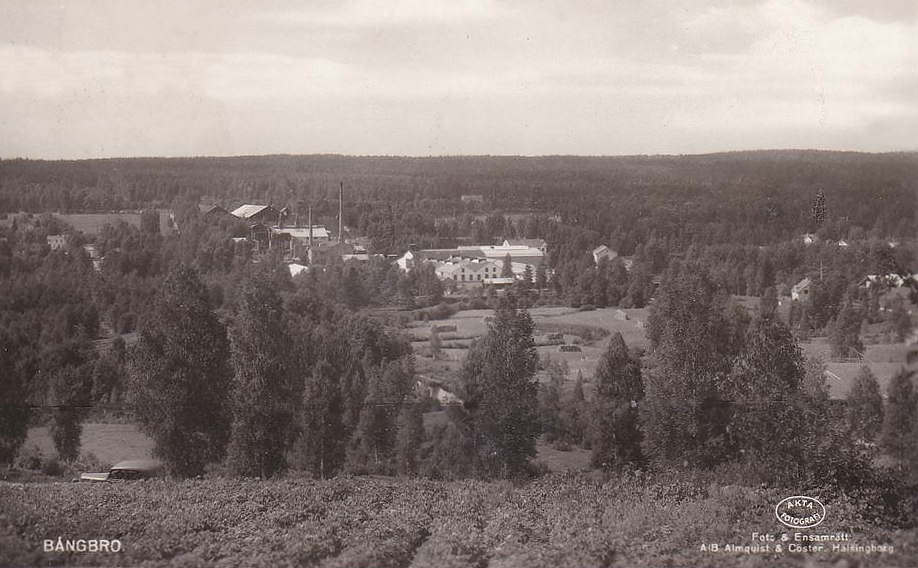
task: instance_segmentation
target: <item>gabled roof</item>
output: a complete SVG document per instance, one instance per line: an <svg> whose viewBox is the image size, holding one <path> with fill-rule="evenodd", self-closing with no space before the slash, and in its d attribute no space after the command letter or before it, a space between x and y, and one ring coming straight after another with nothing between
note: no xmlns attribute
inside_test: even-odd
<svg viewBox="0 0 918 568"><path fill-rule="evenodd" d="M211 204L199 203L198 206L200 212L205 215L214 212L226 213L226 210L222 207L215 204Z"/></svg>
<svg viewBox="0 0 918 568"><path fill-rule="evenodd" d="M792 292L796 292L810 285L811 281L808 277L806 277L792 287Z"/></svg>
<svg viewBox="0 0 918 568"><path fill-rule="evenodd" d="M232 215L243 219L247 219L271 207L267 205L257 205L245 204L232 211Z"/></svg>
<svg viewBox="0 0 918 568"><path fill-rule="evenodd" d="M522 246L534 248L543 248L546 246L546 242L542 239L508 239L504 242L511 246Z"/></svg>

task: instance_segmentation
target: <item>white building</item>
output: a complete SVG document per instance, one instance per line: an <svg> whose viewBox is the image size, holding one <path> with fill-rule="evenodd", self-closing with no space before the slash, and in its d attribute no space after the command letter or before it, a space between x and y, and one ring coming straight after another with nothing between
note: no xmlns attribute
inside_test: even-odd
<svg viewBox="0 0 918 568"><path fill-rule="evenodd" d="M508 240L500 245L462 246L452 249L426 249L407 252L396 260L396 264L403 270L410 271L422 262L431 262L435 264L437 276L444 280L452 278L458 283L469 282L484 282L491 278L499 278L506 258L510 257L512 273L517 278L521 278L528 269L534 274L536 269L544 260L544 240L529 240L528 244L524 243L516 244Z"/></svg>
<svg viewBox="0 0 918 568"><path fill-rule="evenodd" d="M47 239L47 243L52 251L65 249L70 240L70 236L65 234L59 234L55 235L48 235L46 239Z"/></svg>

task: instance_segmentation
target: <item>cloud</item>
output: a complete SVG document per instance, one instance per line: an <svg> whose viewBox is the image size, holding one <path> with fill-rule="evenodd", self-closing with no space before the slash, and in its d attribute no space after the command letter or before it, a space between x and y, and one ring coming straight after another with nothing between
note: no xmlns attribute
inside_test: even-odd
<svg viewBox="0 0 918 568"><path fill-rule="evenodd" d="M0 122L6 135L0 142L0 154L45 155L52 136L62 155L101 155L112 151L154 154L260 152L463 153L588 153L685 152L770 146L816 146L873 149L914 148L914 135L904 126L886 128L897 121L918 131L918 30L913 20L883 18L803 0L755 0L725 4L688 0L675 7L654 2L444 0L318 2L233 2L220 10L192 1L186 4L145 5L138 15L120 3L109 21L96 3L89 3L90 29L78 18L80 2L68 4L60 17L54 3L29 4L29 14L0 3L0 33L11 39L0 46Z"/></svg>
<svg viewBox="0 0 918 568"><path fill-rule="evenodd" d="M305 25L314 27L371 28L389 26L427 25L433 23L443 23L453 25L468 20L486 19L495 16L500 6L493 0L350 0L344 2L313 6L308 5L264 12L257 15L256 19L276 24L293 25Z"/></svg>

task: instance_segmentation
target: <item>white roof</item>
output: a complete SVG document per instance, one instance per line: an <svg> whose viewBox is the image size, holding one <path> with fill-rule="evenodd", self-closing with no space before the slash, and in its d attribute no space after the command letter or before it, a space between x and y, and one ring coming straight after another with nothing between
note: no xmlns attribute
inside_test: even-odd
<svg viewBox="0 0 918 568"><path fill-rule="evenodd" d="M540 249L522 246L521 247L513 246L509 247L495 246L490 247L481 247L482 252L489 258L502 258L509 254L512 257L535 257L540 258L544 257L544 253Z"/></svg>
<svg viewBox="0 0 918 568"><path fill-rule="evenodd" d="M792 291L797 291L802 289L810 284L810 279L807 277L802 280L792 287Z"/></svg>
<svg viewBox="0 0 918 568"><path fill-rule="evenodd" d="M292 277L297 275L308 270L308 266L296 263L292 263L288 265L288 268Z"/></svg>
<svg viewBox="0 0 918 568"><path fill-rule="evenodd" d="M284 228L274 228L273 231L276 234L287 234L294 238L299 239L308 240L309 236L309 227L299 227L295 228L291 227L286 227ZM329 234L327 230L324 226L317 226L313 225L312 230L314 239L329 239Z"/></svg>
<svg viewBox="0 0 918 568"><path fill-rule="evenodd" d="M243 219L247 219L256 214L259 213L270 206L264 205L255 205L245 204L232 211L232 215Z"/></svg>

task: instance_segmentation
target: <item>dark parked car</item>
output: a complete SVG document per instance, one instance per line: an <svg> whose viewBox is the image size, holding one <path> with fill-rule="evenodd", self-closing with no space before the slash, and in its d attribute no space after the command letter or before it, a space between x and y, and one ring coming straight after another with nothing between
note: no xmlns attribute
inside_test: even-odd
<svg viewBox="0 0 918 568"><path fill-rule="evenodd" d="M120 462L114 465L108 472L94 473L82 473L80 477L80 481L111 481L132 480L153 478L162 476L165 472L164 465L162 462L154 460L130 460Z"/></svg>

